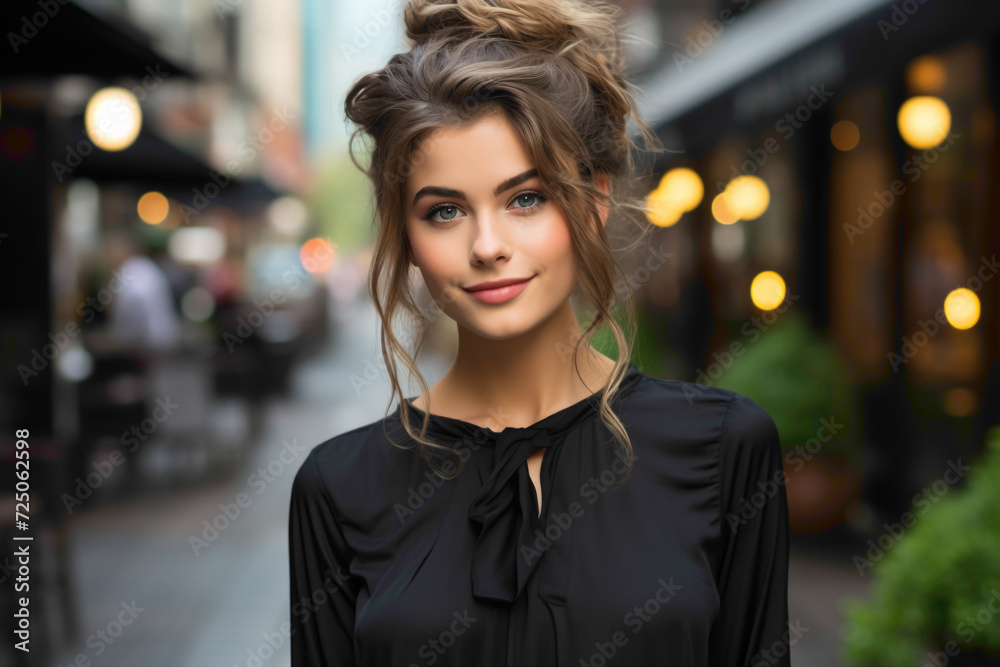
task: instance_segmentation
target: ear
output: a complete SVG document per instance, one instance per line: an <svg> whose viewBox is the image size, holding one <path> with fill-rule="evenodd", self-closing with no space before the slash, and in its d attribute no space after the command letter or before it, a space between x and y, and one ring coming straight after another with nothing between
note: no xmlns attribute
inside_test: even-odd
<svg viewBox="0 0 1000 667"><path fill-rule="evenodd" d="M596 180L597 186L605 195L609 195L609 186L607 176L602 172L596 172ZM607 217L609 213L609 208L601 203L599 203L598 205L602 226L606 226Z"/></svg>

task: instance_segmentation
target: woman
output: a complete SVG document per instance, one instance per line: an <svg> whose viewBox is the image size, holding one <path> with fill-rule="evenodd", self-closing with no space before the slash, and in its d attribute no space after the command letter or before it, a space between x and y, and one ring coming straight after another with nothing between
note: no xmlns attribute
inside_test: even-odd
<svg viewBox="0 0 1000 667"><path fill-rule="evenodd" d="M631 342L611 314L619 297L631 308L628 282L618 278L606 228L610 213L637 209L617 196L634 178L626 120L631 117L649 140L624 77L616 7L602 3L547 0L412 0L403 12L413 49L357 81L347 96L346 115L374 141L368 173L374 184L378 223L370 290L383 323L382 351L398 408L384 419L333 437L312 450L294 478L290 509L291 645L293 665L598 665L789 664L787 616L788 523L778 436L773 420L751 399L727 390L648 377L630 363ZM459 344L455 365L430 389L391 326L400 307L425 326L443 313L457 323ZM436 307L421 313L408 289L411 266L420 272ZM569 299L578 285L597 313L582 334ZM622 353L613 361L588 344L598 328L606 325ZM404 398L397 376L396 357L421 381L422 395Z"/></svg>

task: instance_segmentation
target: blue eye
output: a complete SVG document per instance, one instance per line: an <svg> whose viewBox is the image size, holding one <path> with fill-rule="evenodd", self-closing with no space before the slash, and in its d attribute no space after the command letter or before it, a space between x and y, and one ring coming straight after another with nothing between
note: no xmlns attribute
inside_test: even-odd
<svg viewBox="0 0 1000 667"><path fill-rule="evenodd" d="M427 213L423 215L423 219L435 223L443 223L450 222L457 218L461 210L458 206L448 203L442 203L431 208ZM517 194L512 202L523 203L526 198L529 203L527 206L514 205L513 208L518 209L524 212L531 212L540 207L548 198L541 193L536 191L527 190ZM444 217L436 218L437 214L442 211L446 211L450 212L450 217ZM530 205L531 201L537 202Z"/></svg>
<svg viewBox="0 0 1000 667"><path fill-rule="evenodd" d="M423 219L430 220L440 211L451 210L453 211L453 217L449 218L445 218L439 221L446 222L451 221L457 213L457 206L446 204L435 207L428 211Z"/></svg>
<svg viewBox="0 0 1000 667"><path fill-rule="evenodd" d="M523 202L523 198L527 198L529 201L533 199L538 201L538 203L530 206L518 206L515 208L528 209L538 208L546 199L547 198L539 192L531 191L526 191L516 195L514 202Z"/></svg>

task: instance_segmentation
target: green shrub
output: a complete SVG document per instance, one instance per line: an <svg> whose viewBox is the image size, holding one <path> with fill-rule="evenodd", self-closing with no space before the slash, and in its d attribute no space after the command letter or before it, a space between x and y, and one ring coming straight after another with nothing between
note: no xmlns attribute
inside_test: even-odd
<svg viewBox="0 0 1000 667"><path fill-rule="evenodd" d="M802 314L792 310L778 315L779 319L756 338L746 337L739 339L744 350L713 384L747 395L768 412L774 420L784 447L797 446L816 436L822 424L821 420L834 418L837 424L846 426L831 441L823 445L823 455L857 456L856 439L848 433L852 408L845 366L830 344L813 331Z"/></svg>
<svg viewBox="0 0 1000 667"><path fill-rule="evenodd" d="M854 665L914 665L937 664L927 656L942 649L951 639L971 654L992 646L993 657L1000 657L1000 610L1000 585L1000 427L988 432L985 453L966 474L966 488L950 489L921 514L916 513L915 522L875 561L870 573L874 576L871 603L848 599L844 604L846 618L843 660ZM941 657L955 664L963 655L953 658Z"/></svg>

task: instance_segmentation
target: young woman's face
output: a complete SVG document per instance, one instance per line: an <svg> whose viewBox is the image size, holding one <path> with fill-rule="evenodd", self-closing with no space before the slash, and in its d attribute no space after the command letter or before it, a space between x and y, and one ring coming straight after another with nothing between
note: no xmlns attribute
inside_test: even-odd
<svg viewBox="0 0 1000 667"><path fill-rule="evenodd" d="M506 119L497 113L465 128L445 128L436 131L422 143L423 162L412 170L405 189L406 230L412 250L412 262L420 269L428 289L440 308L460 325L487 339L505 339L529 331L564 305L578 284L568 225L560 207L550 199L541 179L531 173L534 164ZM511 280L528 281L505 290L469 291L481 283Z"/></svg>

